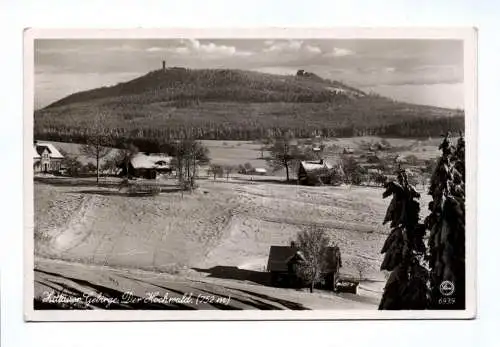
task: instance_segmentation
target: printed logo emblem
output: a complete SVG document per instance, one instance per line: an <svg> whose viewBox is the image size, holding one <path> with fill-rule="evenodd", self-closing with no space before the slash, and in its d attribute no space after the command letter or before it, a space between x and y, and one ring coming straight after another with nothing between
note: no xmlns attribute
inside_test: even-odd
<svg viewBox="0 0 500 347"><path fill-rule="evenodd" d="M442 295L449 296L453 294L455 290L455 286L454 286L453 282L446 280L442 282L439 289L440 289L440 292Z"/></svg>

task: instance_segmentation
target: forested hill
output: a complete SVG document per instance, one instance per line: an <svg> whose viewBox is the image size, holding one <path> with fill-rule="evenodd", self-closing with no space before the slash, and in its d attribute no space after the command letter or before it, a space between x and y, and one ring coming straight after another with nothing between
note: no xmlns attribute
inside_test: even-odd
<svg viewBox="0 0 500 347"><path fill-rule="evenodd" d="M169 68L171 69L153 71L136 79L110 87L105 87L76 93L62 99L48 106L50 108L106 98L117 99L125 103L130 102L142 104L180 100L255 102L330 102L342 97L359 95L364 96L364 92L344 85L338 82L323 79L314 74L305 72L300 76L281 76L256 72L239 70L217 69L193 70L182 68Z"/></svg>
<svg viewBox="0 0 500 347"><path fill-rule="evenodd" d="M99 113L105 114L106 122L102 126L108 129L116 141L138 138L164 141L174 138L193 136L200 139L229 139L250 140L277 135L290 130L296 137L308 137L314 134L321 134L325 136L341 136L374 135L403 137L440 135L447 130L464 130L464 115L461 111L403 103L379 96L366 93L339 82L327 80L309 72L299 71L293 76L274 75L240 70L217 69L211 70L193 70L181 68L169 68L164 71L158 70L124 83L72 94L42 109L35 112L35 138L76 142L87 136L89 123Z"/></svg>

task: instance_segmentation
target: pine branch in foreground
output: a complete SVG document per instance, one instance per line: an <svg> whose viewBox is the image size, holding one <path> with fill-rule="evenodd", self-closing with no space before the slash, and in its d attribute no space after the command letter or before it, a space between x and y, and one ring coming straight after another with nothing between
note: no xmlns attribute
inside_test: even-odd
<svg viewBox="0 0 500 347"><path fill-rule="evenodd" d="M387 281L379 307L380 310L414 310L427 308L427 289L428 271L422 264L426 249L423 239L425 232L425 226L419 222L419 214L420 206L417 200L420 196L413 186L409 184L406 172L400 167L397 178L397 182L387 182L386 190L383 194L384 198L392 196L383 224L389 223L392 230L385 242L381 251L385 255L380 270L392 271Z"/></svg>

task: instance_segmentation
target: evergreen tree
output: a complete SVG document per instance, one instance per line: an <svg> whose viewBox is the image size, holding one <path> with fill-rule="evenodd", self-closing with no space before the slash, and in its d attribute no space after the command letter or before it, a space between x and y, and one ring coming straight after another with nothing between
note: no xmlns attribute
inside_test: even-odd
<svg viewBox="0 0 500 347"><path fill-rule="evenodd" d="M461 133L455 147L450 142L450 134L448 133L439 148L443 153L431 178L429 193L433 199L429 205L430 215L425 219L426 226L430 233L428 246L429 250L428 261L429 259L431 297L430 304L432 309L465 309L465 142Z"/></svg>
<svg viewBox="0 0 500 347"><path fill-rule="evenodd" d="M413 186L409 184L406 172L400 168L397 177L397 182L390 181L386 185L386 190L383 194L384 198L392 196L392 200L387 210L383 223L389 223L392 230L385 242L381 251L385 256L380 270L392 271L387 281L379 307L379 310L427 309L427 289L428 271L422 264L424 259L425 251L425 245L423 239L425 232L425 226L419 222L419 204L417 200L420 196Z"/></svg>

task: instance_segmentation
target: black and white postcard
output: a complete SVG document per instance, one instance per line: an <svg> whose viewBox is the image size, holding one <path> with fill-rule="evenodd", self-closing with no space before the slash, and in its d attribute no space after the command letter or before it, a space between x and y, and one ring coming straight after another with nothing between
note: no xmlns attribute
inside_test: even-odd
<svg viewBox="0 0 500 347"><path fill-rule="evenodd" d="M118 320L236 320L474 318L476 313L476 133L476 29L374 28L276 29L177 29L69 30L29 29L24 32L25 82L24 146L25 274L25 318L29 321Z"/></svg>

